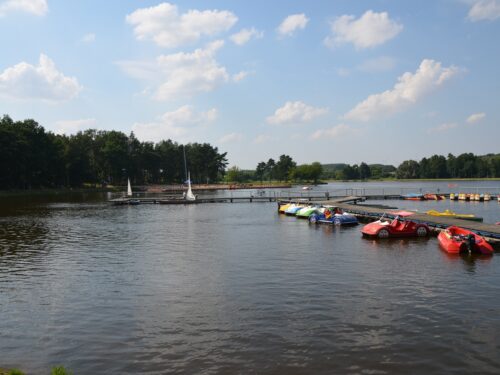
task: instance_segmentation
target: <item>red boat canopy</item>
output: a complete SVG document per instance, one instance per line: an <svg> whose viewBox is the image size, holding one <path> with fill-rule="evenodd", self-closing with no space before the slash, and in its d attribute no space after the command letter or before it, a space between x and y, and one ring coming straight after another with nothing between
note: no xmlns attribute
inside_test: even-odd
<svg viewBox="0 0 500 375"><path fill-rule="evenodd" d="M394 215L400 216L403 217L410 216L416 213L414 212L401 210L399 211L392 211L388 212L389 214Z"/></svg>

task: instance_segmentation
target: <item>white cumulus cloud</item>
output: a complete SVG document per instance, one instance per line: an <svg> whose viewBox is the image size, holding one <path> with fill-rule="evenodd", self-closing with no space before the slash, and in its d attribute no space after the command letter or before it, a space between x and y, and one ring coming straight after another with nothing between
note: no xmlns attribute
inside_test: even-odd
<svg viewBox="0 0 500 375"><path fill-rule="evenodd" d="M288 101L281 107L277 109L273 115L267 117L267 122L270 124L280 124L301 123L308 122L319 116L326 114L329 110L326 108L320 108L311 106L299 101L292 102Z"/></svg>
<svg viewBox="0 0 500 375"><path fill-rule="evenodd" d="M446 67L442 67L441 63L430 59L424 59L415 73L406 72L398 78L398 81L392 89L376 94L371 95L366 99L358 104L343 117L348 120L369 121L379 116L392 114L403 110L409 106L414 104L423 97L436 89L455 75L461 70L454 66Z"/></svg>
<svg viewBox="0 0 500 375"><path fill-rule="evenodd" d="M48 11L48 6L46 0L8 0L6 1L0 2L0 17L5 15L10 12L20 11L33 14L37 16L41 16L45 15Z"/></svg>
<svg viewBox="0 0 500 375"><path fill-rule="evenodd" d="M480 121L484 118L485 118L486 114L484 113L476 113L469 116L466 121L467 123L472 124L476 123Z"/></svg>
<svg viewBox="0 0 500 375"><path fill-rule="evenodd" d="M232 12L215 10L190 10L180 15L176 5L165 2L153 7L138 9L126 16L126 21L134 27L134 34L138 40L152 40L158 45L162 47L176 47L189 43L195 42L203 36L213 36L217 34L228 30L236 23L238 19Z"/></svg>
<svg viewBox="0 0 500 375"><path fill-rule="evenodd" d="M318 130L309 137L314 140L322 139L327 138L325 139L330 139L339 138L344 136L353 134L357 134L359 131L348 126L344 124L339 124L328 129L322 129Z"/></svg>
<svg viewBox="0 0 500 375"><path fill-rule="evenodd" d="M468 13L468 19L474 22L485 20L489 20L491 21L495 20L500 17L500 0L479 0L481 1L476 1L470 9Z"/></svg>
<svg viewBox="0 0 500 375"><path fill-rule="evenodd" d="M235 44L240 46L245 44L251 40L253 38L258 39L263 37L264 33L254 28L250 28L252 29L243 29L237 33L234 34L230 36L230 38Z"/></svg>
<svg viewBox="0 0 500 375"><path fill-rule="evenodd" d="M21 62L4 70L0 75L0 95L6 97L17 99L39 99L47 101L64 101L76 97L82 88L75 77L67 77L57 69L53 61L45 55L41 53L38 65L32 65L25 62Z"/></svg>
<svg viewBox="0 0 500 375"><path fill-rule="evenodd" d="M281 23L278 27L277 31L280 36L291 36L297 30L305 28L309 20L303 13L301 14L295 14L287 16Z"/></svg>
<svg viewBox="0 0 500 375"><path fill-rule="evenodd" d="M77 133L77 132L89 129L94 128L97 122L95 118L87 118L89 119L67 120L60 120L55 123L55 134L64 134L68 135Z"/></svg>
<svg viewBox="0 0 500 375"><path fill-rule="evenodd" d="M395 21L390 19L387 12L378 13L368 10L358 19L351 15L344 15L339 17L331 23L331 29L332 35L328 36L324 41L327 46L332 47L347 43L352 43L358 49L371 48L382 44L393 38L403 30L403 26Z"/></svg>
<svg viewBox="0 0 500 375"><path fill-rule="evenodd" d="M118 63L126 73L135 78L147 81L150 85L147 91L152 91L154 100L169 100L181 97L190 97L199 93L212 91L218 86L229 81L230 77L225 67L219 65L215 58L216 52L224 45L224 41L215 41L210 43L204 48L197 49L191 53L186 53L182 52L166 55L161 55L154 61L126 61Z"/></svg>
<svg viewBox="0 0 500 375"><path fill-rule="evenodd" d="M242 140L243 140L244 136L240 133L232 132L234 133L230 133L223 136L219 139L219 143L225 143L238 142Z"/></svg>
<svg viewBox="0 0 500 375"><path fill-rule="evenodd" d="M169 139L176 139L185 137L191 134L196 134L200 128L213 122L217 117L217 110L213 108L205 112L195 112L192 106L185 105L173 111L165 113L155 121L147 123L133 123L132 130L138 138L144 141L157 141Z"/></svg>

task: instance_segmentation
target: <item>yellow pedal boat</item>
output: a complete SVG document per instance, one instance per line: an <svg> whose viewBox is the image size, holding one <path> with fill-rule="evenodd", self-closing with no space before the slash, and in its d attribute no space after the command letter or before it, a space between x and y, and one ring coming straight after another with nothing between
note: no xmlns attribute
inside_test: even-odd
<svg viewBox="0 0 500 375"><path fill-rule="evenodd" d="M478 217L474 216L476 215L470 214L459 214L447 209L443 212L441 212L434 210L430 210L425 213L432 216L450 217L453 218L468 220L474 221L478 221L482 222L484 218Z"/></svg>
<svg viewBox="0 0 500 375"><path fill-rule="evenodd" d="M285 203L287 204L283 204L279 206L279 213L285 213L285 211L293 204L291 203Z"/></svg>

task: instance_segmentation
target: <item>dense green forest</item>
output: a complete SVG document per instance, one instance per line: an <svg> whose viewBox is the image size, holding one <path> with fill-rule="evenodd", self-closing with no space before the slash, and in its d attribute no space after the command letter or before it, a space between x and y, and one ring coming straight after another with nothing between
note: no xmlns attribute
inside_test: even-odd
<svg viewBox="0 0 500 375"><path fill-rule="evenodd" d="M96 184L124 184L128 176L136 184L159 183L181 183L185 179L184 156L185 151L188 169L194 182L216 182L223 177L227 164L226 153L220 153L217 148L205 143L191 143L184 146L170 140L155 143L138 141L133 134L128 135L117 131L107 131L87 130L70 136L58 135L48 132L34 120L14 121L9 116L3 116L0 121L0 189L25 189L45 187L78 187L85 183Z"/></svg>
<svg viewBox="0 0 500 375"><path fill-rule="evenodd" d="M423 158L419 162L412 160L406 160L399 165L396 172L396 177L402 179L408 179L419 178L423 179L446 178L496 178L500 177L500 154L490 154L479 156L469 153L464 153L457 156L450 154L446 157L441 155L434 155L429 158Z"/></svg>

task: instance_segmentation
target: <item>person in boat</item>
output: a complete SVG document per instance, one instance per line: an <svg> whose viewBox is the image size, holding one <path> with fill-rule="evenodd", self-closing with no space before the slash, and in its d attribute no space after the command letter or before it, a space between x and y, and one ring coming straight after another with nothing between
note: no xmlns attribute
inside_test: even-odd
<svg viewBox="0 0 500 375"><path fill-rule="evenodd" d="M329 219L332 217L332 211L331 213L330 209L326 208L324 212L325 218L326 219L328 220Z"/></svg>

